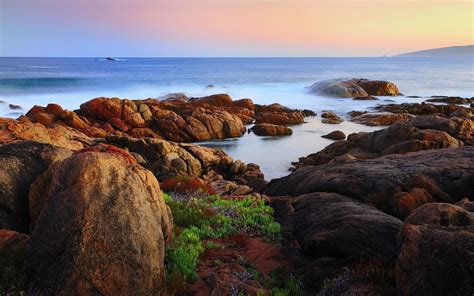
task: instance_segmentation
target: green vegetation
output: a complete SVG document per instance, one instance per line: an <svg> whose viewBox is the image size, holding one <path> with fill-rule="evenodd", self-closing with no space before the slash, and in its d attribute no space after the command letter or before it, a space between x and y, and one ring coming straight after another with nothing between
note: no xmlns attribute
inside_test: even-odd
<svg viewBox="0 0 474 296"><path fill-rule="evenodd" d="M24 260L26 256L26 250L15 250L7 249L0 251L0 295L19 295L25 291L26 282L26 278L24 264Z"/></svg>
<svg viewBox="0 0 474 296"><path fill-rule="evenodd" d="M280 225L273 220L273 209L261 199L253 199L249 197L240 200L224 199L217 195L211 195L200 198L183 199L181 195L179 199L174 199L170 195L163 193L165 201L172 211L175 229L175 237L172 243L167 249L165 263L168 284L171 290L179 283L195 280L197 276L196 272L199 256L205 249L218 247L212 242L204 243L203 240L219 238L240 233L264 236L268 240L278 240L280 235Z"/></svg>

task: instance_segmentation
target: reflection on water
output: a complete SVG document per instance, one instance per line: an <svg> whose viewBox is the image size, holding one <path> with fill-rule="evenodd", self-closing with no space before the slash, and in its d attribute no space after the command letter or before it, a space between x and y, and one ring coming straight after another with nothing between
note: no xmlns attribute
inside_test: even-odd
<svg viewBox="0 0 474 296"><path fill-rule="evenodd" d="M354 132L365 131L369 132L378 129L377 127L369 127L352 123L347 121L337 125L322 124L320 116L306 118L307 123L293 127L293 135L280 137L259 137L252 133L243 135L241 138L200 142L199 144L209 147L216 148L221 148L235 159L240 159L247 163L257 163L261 168L264 173L267 180L284 176L288 174L288 170L291 166L291 162L299 160L297 158L319 151L334 141L326 139L320 137L334 130L343 130L347 135Z"/></svg>

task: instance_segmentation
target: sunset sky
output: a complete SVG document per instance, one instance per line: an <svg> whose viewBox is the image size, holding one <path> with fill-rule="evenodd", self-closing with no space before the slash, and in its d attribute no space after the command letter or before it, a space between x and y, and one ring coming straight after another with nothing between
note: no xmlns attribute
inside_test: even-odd
<svg viewBox="0 0 474 296"><path fill-rule="evenodd" d="M309 1L259 0L127 0L0 0L0 56L112 56L121 57L144 56L315 56L370 56L391 55L410 51L447 46L473 44L473 1L469 0L313 0Z"/></svg>

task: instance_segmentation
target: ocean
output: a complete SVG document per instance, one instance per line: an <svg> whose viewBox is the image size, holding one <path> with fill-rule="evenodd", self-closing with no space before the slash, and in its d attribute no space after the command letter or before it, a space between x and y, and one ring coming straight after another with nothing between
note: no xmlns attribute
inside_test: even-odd
<svg viewBox="0 0 474 296"><path fill-rule="evenodd" d="M393 100L397 102L420 102L433 95L448 95L474 98L474 58L444 58L382 57L377 58L123 58L119 61L109 61L99 58L0 58L0 102L0 116L16 118L33 106L57 103L68 109L77 109L81 103L100 96L136 99L155 98L171 92L183 92L190 96L202 96L217 93L229 93L234 99L251 98L255 103L266 104L277 102L288 107L310 109L320 114L322 110L332 110L342 116L352 110L367 110L378 104L388 103L383 100ZM233 158L259 164L268 180L288 174L292 161L323 148L331 142L319 136L338 129L347 133L373 130L377 128L363 126L346 121L339 125L322 124L318 116L306 119L307 123L295 127L293 136L277 138L258 137L253 134L247 134L241 138L205 142L200 144L225 149ZM381 97L379 101L358 101L320 97L309 93L306 88L315 82L332 78L368 78L395 82L404 96L386 98ZM20 105L21 109L11 109L8 104ZM422 98L409 98L405 96L420 96Z"/></svg>

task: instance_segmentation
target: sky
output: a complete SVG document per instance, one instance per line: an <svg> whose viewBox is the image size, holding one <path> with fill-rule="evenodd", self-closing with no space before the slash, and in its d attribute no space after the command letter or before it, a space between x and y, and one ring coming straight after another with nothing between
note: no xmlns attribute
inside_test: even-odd
<svg viewBox="0 0 474 296"><path fill-rule="evenodd" d="M474 44L473 0L0 0L0 56L89 57L176 57L291 56L372 56L391 55L425 49L449 46Z"/></svg>

